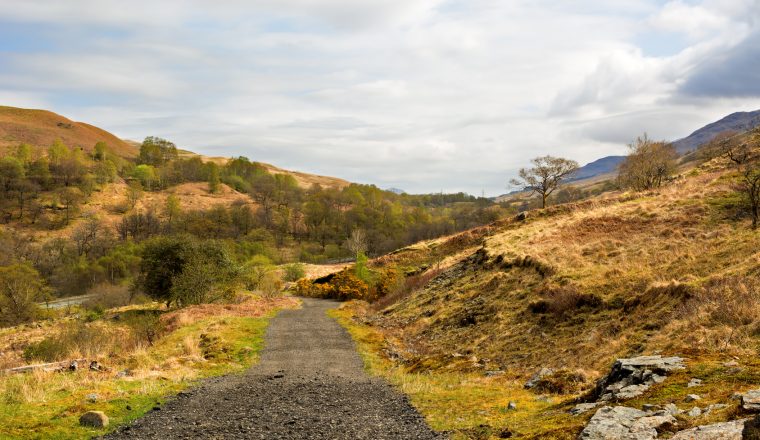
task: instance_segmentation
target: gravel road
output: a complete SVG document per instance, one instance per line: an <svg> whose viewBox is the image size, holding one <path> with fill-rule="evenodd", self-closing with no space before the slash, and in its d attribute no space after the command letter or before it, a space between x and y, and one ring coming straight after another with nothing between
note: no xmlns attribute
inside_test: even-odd
<svg viewBox="0 0 760 440"><path fill-rule="evenodd" d="M270 324L260 362L244 374L209 379L196 388L183 393L129 425L106 437L110 439L378 439L438 439L443 437L433 432L404 396L380 379L370 377L363 371L363 364L348 333L326 314L327 309L338 306L335 302L304 298L302 309L282 311Z"/></svg>

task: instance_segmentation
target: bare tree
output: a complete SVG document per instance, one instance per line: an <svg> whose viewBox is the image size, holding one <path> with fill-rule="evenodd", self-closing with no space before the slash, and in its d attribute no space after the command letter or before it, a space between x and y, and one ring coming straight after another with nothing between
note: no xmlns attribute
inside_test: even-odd
<svg viewBox="0 0 760 440"><path fill-rule="evenodd" d="M356 256L366 253L368 246L368 240L365 232L361 229L354 229L351 235L348 239L346 243L346 247Z"/></svg>
<svg viewBox="0 0 760 440"><path fill-rule="evenodd" d="M757 230L760 217L760 163L749 162L740 166L740 173L741 179L738 187L739 191L744 194L749 207L750 214L752 219L752 228Z"/></svg>
<svg viewBox="0 0 760 440"><path fill-rule="evenodd" d="M653 141L645 134L628 145L630 153L618 168L618 181L621 186L640 191L654 189L660 187L664 182L675 170L677 154L672 144L662 141Z"/></svg>
<svg viewBox="0 0 760 440"><path fill-rule="evenodd" d="M546 207L547 198L558 188L562 181L566 179L576 172L579 167L578 163L572 160L546 155L548 156L538 157L531 160L533 168L523 168L519 170L519 179L512 179L510 183L534 194L539 194L542 199L542 208Z"/></svg>

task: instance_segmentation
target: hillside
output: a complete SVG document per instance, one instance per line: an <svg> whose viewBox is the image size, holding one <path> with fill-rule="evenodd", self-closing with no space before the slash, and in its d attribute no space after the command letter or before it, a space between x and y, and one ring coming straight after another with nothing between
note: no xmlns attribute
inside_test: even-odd
<svg viewBox="0 0 760 440"><path fill-rule="evenodd" d="M315 184L325 188L331 188L340 190L350 185L349 181L335 177L324 176L297 171L288 170L266 163L259 162L269 173L287 175L293 177L298 185L303 189L309 189ZM213 162L219 165L225 165L229 160L229 158L221 157L211 157L192 152L185 150L179 150L180 157L185 158L199 157L205 162Z"/></svg>
<svg viewBox="0 0 760 440"><path fill-rule="evenodd" d="M681 154L696 150L700 146L709 142L719 134L726 131L739 132L747 131L760 126L760 110L749 112L735 112L696 130L688 136L673 142L677 152ZM617 167L624 157L620 156L606 156L589 163L579 169L573 180L578 181L589 179L616 172Z"/></svg>
<svg viewBox="0 0 760 440"><path fill-rule="evenodd" d="M88 152L92 151L96 143L102 141L106 142L113 153L125 158L131 158L136 156L138 151L134 144L129 143L100 128L85 123L73 121L55 113L45 110L39 110L0 106L0 151L10 148L14 148L23 142L36 147L48 147L58 138L68 145L81 147Z"/></svg>
<svg viewBox="0 0 760 440"><path fill-rule="evenodd" d="M760 303L760 232L751 229L738 207L741 202L735 191L736 173L723 158L702 164L677 183L646 193L613 192L589 200L529 212L526 220L508 219L446 238L419 243L375 261L377 271L397 268L414 275L413 287L368 307L356 304L344 309L340 316L365 350L374 370L405 389L437 429L453 429L465 438L495 438L505 427L525 438L575 438L594 412L576 418L567 411L608 372L615 359L654 354L687 358L686 369L635 399L619 397L616 404L638 408L645 403L661 409L667 404L689 411L687 393L702 395L700 406L715 404L727 409L700 417L681 415L670 431L739 417L730 395L760 386L760 366L756 362ZM539 370L552 371L534 392L527 392L522 385ZM695 377L705 384L690 390L685 384ZM517 411L504 411L508 401L516 402ZM722 365L740 365L732 371Z"/></svg>
<svg viewBox="0 0 760 440"><path fill-rule="evenodd" d="M695 131L688 136L673 143L678 153L682 154L688 151L694 150L698 147L710 141L719 134L726 131L743 132L754 128L760 125L760 110L748 112L736 112L726 116Z"/></svg>

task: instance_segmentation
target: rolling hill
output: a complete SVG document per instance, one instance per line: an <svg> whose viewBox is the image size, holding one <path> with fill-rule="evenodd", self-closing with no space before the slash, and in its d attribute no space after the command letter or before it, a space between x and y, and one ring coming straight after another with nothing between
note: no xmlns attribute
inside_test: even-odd
<svg viewBox="0 0 760 440"><path fill-rule="evenodd" d="M13 148L22 143L27 143L34 147L47 148L57 139L62 140L66 145L82 147L87 153L92 151L96 142L105 141L113 153L124 158L134 158L138 155L140 143L130 140L124 140L101 128L82 122L76 122L48 110L27 109L5 106L0 106L0 152ZM274 165L261 163L270 173L292 175L301 188L308 188L315 184L325 187L342 189L351 183L343 179L283 169ZM200 156L204 162L213 161L219 164L227 163L228 158L203 156L193 152L181 150L180 157Z"/></svg>
<svg viewBox="0 0 760 440"><path fill-rule="evenodd" d="M137 156L138 150L135 144L123 140L104 130L86 123L76 122L47 110L26 109L4 106L0 106L0 150L14 147L22 143L26 143L36 147L48 147L58 138L68 145L81 147L86 151L92 151L96 143L102 141L107 143L112 152L124 158L131 158Z"/></svg>

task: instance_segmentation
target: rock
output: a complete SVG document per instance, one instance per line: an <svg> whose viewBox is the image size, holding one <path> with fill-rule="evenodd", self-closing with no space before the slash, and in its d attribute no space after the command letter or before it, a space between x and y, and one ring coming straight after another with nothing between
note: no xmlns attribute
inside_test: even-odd
<svg viewBox="0 0 760 440"><path fill-rule="evenodd" d="M678 408L675 404L671 403L665 405L665 411L672 415L676 415L682 413L683 411Z"/></svg>
<svg viewBox="0 0 760 440"><path fill-rule="evenodd" d="M748 411L760 411L760 388L755 390L751 390L741 394L740 400L742 408Z"/></svg>
<svg viewBox="0 0 760 440"><path fill-rule="evenodd" d="M92 371L100 371L102 370L102 366L96 361L92 361L89 366L89 369Z"/></svg>
<svg viewBox="0 0 760 440"><path fill-rule="evenodd" d="M735 421L700 426L675 433L671 440L742 440L742 432L745 420L737 420Z"/></svg>
<svg viewBox="0 0 760 440"><path fill-rule="evenodd" d="M484 375L487 377L494 377L502 375L506 373L502 370L488 370L484 372Z"/></svg>
<svg viewBox="0 0 760 440"><path fill-rule="evenodd" d="M545 377L553 374L554 370L547 368L541 368L540 370L533 374L533 376L525 383L524 388L531 389L535 387L539 381Z"/></svg>
<svg viewBox="0 0 760 440"><path fill-rule="evenodd" d="M702 385L702 381L701 379L693 378L688 382L687 386L688 388L697 387Z"/></svg>
<svg viewBox="0 0 760 440"><path fill-rule="evenodd" d="M606 406L597 410L578 438L586 440L606 440L610 439L629 440L648 440L655 439L658 434L656 428L677 422L672 416L664 411L653 414L632 408L620 406L614 407Z"/></svg>
<svg viewBox="0 0 760 440"><path fill-rule="evenodd" d="M646 392L652 384L663 382L669 372L686 368L681 357L663 357L659 355L653 356L641 356L633 358L625 358L616 360L611 369L610 373L598 381L592 397L605 401L628 399L639 396Z"/></svg>
<svg viewBox="0 0 760 440"><path fill-rule="evenodd" d="M729 407L729 405L725 404L711 404L704 410L704 414L708 414L715 410L721 410Z"/></svg>
<svg viewBox="0 0 760 440"><path fill-rule="evenodd" d="M69 366L69 371L76 372L78 368L78 362L76 361L72 361Z"/></svg>
<svg viewBox="0 0 760 440"><path fill-rule="evenodd" d="M742 433L742 439L749 440L760 440L760 416L757 416L754 418L746 421L743 428Z"/></svg>
<svg viewBox="0 0 760 440"><path fill-rule="evenodd" d="M685 402L692 402L696 401L701 400L701 397L699 395L693 394L688 394L685 399Z"/></svg>
<svg viewBox="0 0 760 440"><path fill-rule="evenodd" d="M515 218L516 221L525 221L528 217L528 213L524 211L524 212L519 213Z"/></svg>
<svg viewBox="0 0 760 440"><path fill-rule="evenodd" d="M80 417L79 421L80 425L85 426L99 428L103 428L108 426L109 420L107 416L101 411L88 411Z"/></svg>
<svg viewBox="0 0 760 440"><path fill-rule="evenodd" d="M132 374L130 370L126 369L127 370L123 370L117 373L116 377L119 378L123 378L129 376L133 375Z"/></svg>
<svg viewBox="0 0 760 440"><path fill-rule="evenodd" d="M620 389L613 394L616 399L630 399L641 395L649 389L649 385L640 384L638 385L631 385L624 387Z"/></svg>
<svg viewBox="0 0 760 440"><path fill-rule="evenodd" d="M694 407L690 410L689 410L687 414L691 417L697 417L701 415L702 415L702 410L698 407Z"/></svg>
<svg viewBox="0 0 760 440"><path fill-rule="evenodd" d="M576 416L584 413L596 408L596 407L600 405L600 403L595 402L593 403L584 403L578 404L570 410L571 415L576 415Z"/></svg>
<svg viewBox="0 0 760 440"><path fill-rule="evenodd" d="M91 393L86 396L86 400L91 403L93 403L97 402L99 398L98 394L94 393Z"/></svg>
<svg viewBox="0 0 760 440"><path fill-rule="evenodd" d="M736 367L739 365L737 361L729 361L722 364L724 365L722 366L727 367Z"/></svg>
<svg viewBox="0 0 760 440"><path fill-rule="evenodd" d="M544 395L540 395L535 397L535 400L538 401L542 402L551 403L552 401L551 397Z"/></svg>
<svg viewBox="0 0 760 440"><path fill-rule="evenodd" d="M511 401L508 404L507 409L510 410L516 410L517 408L517 404L515 402Z"/></svg>

